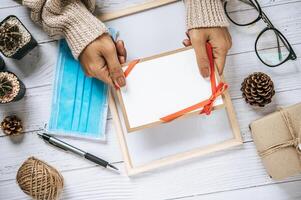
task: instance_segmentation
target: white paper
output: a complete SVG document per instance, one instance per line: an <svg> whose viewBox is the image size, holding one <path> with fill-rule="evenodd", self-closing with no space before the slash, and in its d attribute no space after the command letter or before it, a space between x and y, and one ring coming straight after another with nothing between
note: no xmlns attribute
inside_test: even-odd
<svg viewBox="0 0 301 200"><path fill-rule="evenodd" d="M191 49L170 55L143 62L137 64L126 79L127 83L127 87L126 91L121 91L122 96L130 127L136 127L159 121L160 118L178 111L198 103L209 98L211 95L211 85L209 79L205 79L200 75L194 51L195 50ZM224 104L220 96L216 101L214 105Z"/></svg>

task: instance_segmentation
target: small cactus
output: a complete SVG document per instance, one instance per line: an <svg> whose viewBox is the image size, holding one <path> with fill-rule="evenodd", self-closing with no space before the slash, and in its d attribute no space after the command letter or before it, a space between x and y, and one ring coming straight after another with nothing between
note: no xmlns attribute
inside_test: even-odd
<svg viewBox="0 0 301 200"><path fill-rule="evenodd" d="M29 32L24 25L17 17L13 15L8 15L4 20L0 22L0 52L5 56L9 58L20 59L24 57L27 53L37 46L37 42L36 41Z"/></svg>
<svg viewBox="0 0 301 200"><path fill-rule="evenodd" d="M21 34L18 26L16 25L12 25L8 22L7 22L2 26L0 28L0 46L1 46L9 51L10 51L19 46L22 42L22 34Z"/></svg>
<svg viewBox="0 0 301 200"><path fill-rule="evenodd" d="M12 82L8 80L8 78L4 76L2 77L0 77L0 99L2 99L6 96L10 95L12 93L13 89Z"/></svg>
<svg viewBox="0 0 301 200"><path fill-rule="evenodd" d="M24 87L23 86L23 82L19 81L17 76L10 72L0 72L0 103L8 103L14 101L15 99L18 95L20 91L20 86Z"/></svg>

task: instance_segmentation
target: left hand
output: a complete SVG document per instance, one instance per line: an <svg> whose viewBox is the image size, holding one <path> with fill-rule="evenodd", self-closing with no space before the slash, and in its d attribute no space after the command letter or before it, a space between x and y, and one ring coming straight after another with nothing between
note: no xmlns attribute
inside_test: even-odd
<svg viewBox="0 0 301 200"><path fill-rule="evenodd" d="M186 34L188 38L183 41L184 46L190 46L192 45L195 51L200 72L203 77L208 77L210 74L210 65L207 54L206 49L206 43L209 42L213 49L213 55L215 64L218 68L219 74L223 73L227 52L231 48L232 44L232 40L227 28L225 27L213 27L209 28L204 28L190 29Z"/></svg>
<svg viewBox="0 0 301 200"><path fill-rule="evenodd" d="M99 37L90 43L82 52L79 57L79 59L82 65L86 75L92 77L99 79L113 87L118 88L122 87L126 84L124 75L121 66L126 60L126 51L125 47L124 42L120 40L115 43L112 39L110 35L104 34Z"/></svg>

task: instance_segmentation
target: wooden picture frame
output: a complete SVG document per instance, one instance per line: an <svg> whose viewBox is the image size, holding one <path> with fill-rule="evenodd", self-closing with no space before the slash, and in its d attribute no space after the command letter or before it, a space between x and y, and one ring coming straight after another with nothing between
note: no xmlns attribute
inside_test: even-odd
<svg viewBox="0 0 301 200"><path fill-rule="evenodd" d="M109 96L109 106L113 119L124 160L126 171L129 176L135 175L144 172L175 163L211 153L222 150L242 144L242 138L233 105L227 89L222 95L223 102L224 102L223 106L220 106L214 109L220 109L224 108L226 111L230 126L232 130L232 138L218 143L206 146L168 156L160 159L149 162L149 163L138 166L134 166L132 160L127 142L128 131L122 127L122 123L120 120L119 113L117 107L116 100L113 95L111 90ZM188 47L165 53L144 59L144 60L153 59L162 56L189 49L192 47ZM223 81L223 83L225 78L217 76L219 81ZM197 113L191 113L182 117L183 118L193 114L195 115ZM117 90L116 98L120 98L120 93L119 96ZM120 105L121 109L122 111L122 105ZM127 67L127 64L123 65ZM146 126L142 128L147 128Z"/></svg>
<svg viewBox="0 0 301 200"><path fill-rule="evenodd" d="M223 94L225 100L225 108L227 111L228 118L232 128L233 138L216 144L198 148L169 156L156 160L150 162L139 166L134 166L132 160L126 138L128 134L123 130L120 119L118 113L117 106L111 91L109 93L109 107L111 112L115 127L119 143L125 164L126 172L128 176L133 176L145 172L169 165L179 162L191 159L229 148L240 145L243 143L238 123L236 117L232 102L229 95L227 91Z"/></svg>
<svg viewBox="0 0 301 200"><path fill-rule="evenodd" d="M143 129L148 128L164 123L158 119L158 120L144 125L132 127L131 128L130 124L125 106L124 102L122 97L121 90L117 90L116 92L118 100L119 101L122 113L125 120L125 123L128 133ZM142 63L146 61L153 60L158 58L163 57L182 52L193 49L192 47L184 47L175 50L163 53L145 58L139 60L139 63ZM176 120L194 115L195 115L199 114L200 110L195 110L195 111L187 113L177 119ZM224 104L220 104L222 105L213 106L213 110L221 109L225 107L225 105ZM220 77L218 73L215 73L218 82L219 80L220 82ZM126 63L121 66L125 67L128 67L129 63ZM223 99L224 102L224 97L222 97Z"/></svg>
<svg viewBox="0 0 301 200"><path fill-rule="evenodd" d="M162 6L173 3L174 3L180 0L153 0L148 2L142 3L137 5L122 9L106 13L103 13L98 16L98 18L102 21L108 21L122 17L137 13L144 11Z"/></svg>

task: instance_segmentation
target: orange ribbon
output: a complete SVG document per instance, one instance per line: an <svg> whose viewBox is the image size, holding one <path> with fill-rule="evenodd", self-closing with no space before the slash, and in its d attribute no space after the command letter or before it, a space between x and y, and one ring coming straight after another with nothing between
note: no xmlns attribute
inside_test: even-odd
<svg viewBox="0 0 301 200"><path fill-rule="evenodd" d="M208 99L196 104L179 111L161 118L159 119L164 122L169 122L175 119L184 115L185 114L201 108L203 108L201 112L199 113L201 114L206 113L204 114L208 115L211 113L213 106L214 103L217 97L223 93L228 87L228 85L224 83L221 82L217 87L216 89L216 93L212 94L212 96Z"/></svg>
<svg viewBox="0 0 301 200"><path fill-rule="evenodd" d="M171 114L161 118L159 119L164 122L169 122L190 112L194 111L198 109L203 108L199 114L203 114L210 115L211 111L212 111L215 100L229 87L226 83L220 82L217 87L216 84L215 69L214 64L212 47L210 43L206 43L206 47L209 61L210 65L210 78L212 94L209 99L205 100L201 102L186 108ZM131 71L140 60L135 60L131 62L130 62L127 69L126 69L124 73L126 78L128 76Z"/></svg>
<svg viewBox="0 0 301 200"><path fill-rule="evenodd" d="M140 62L140 60L138 59L136 60L134 60L130 62L127 68L124 72L124 76L127 77L132 70L136 65L136 64Z"/></svg>

